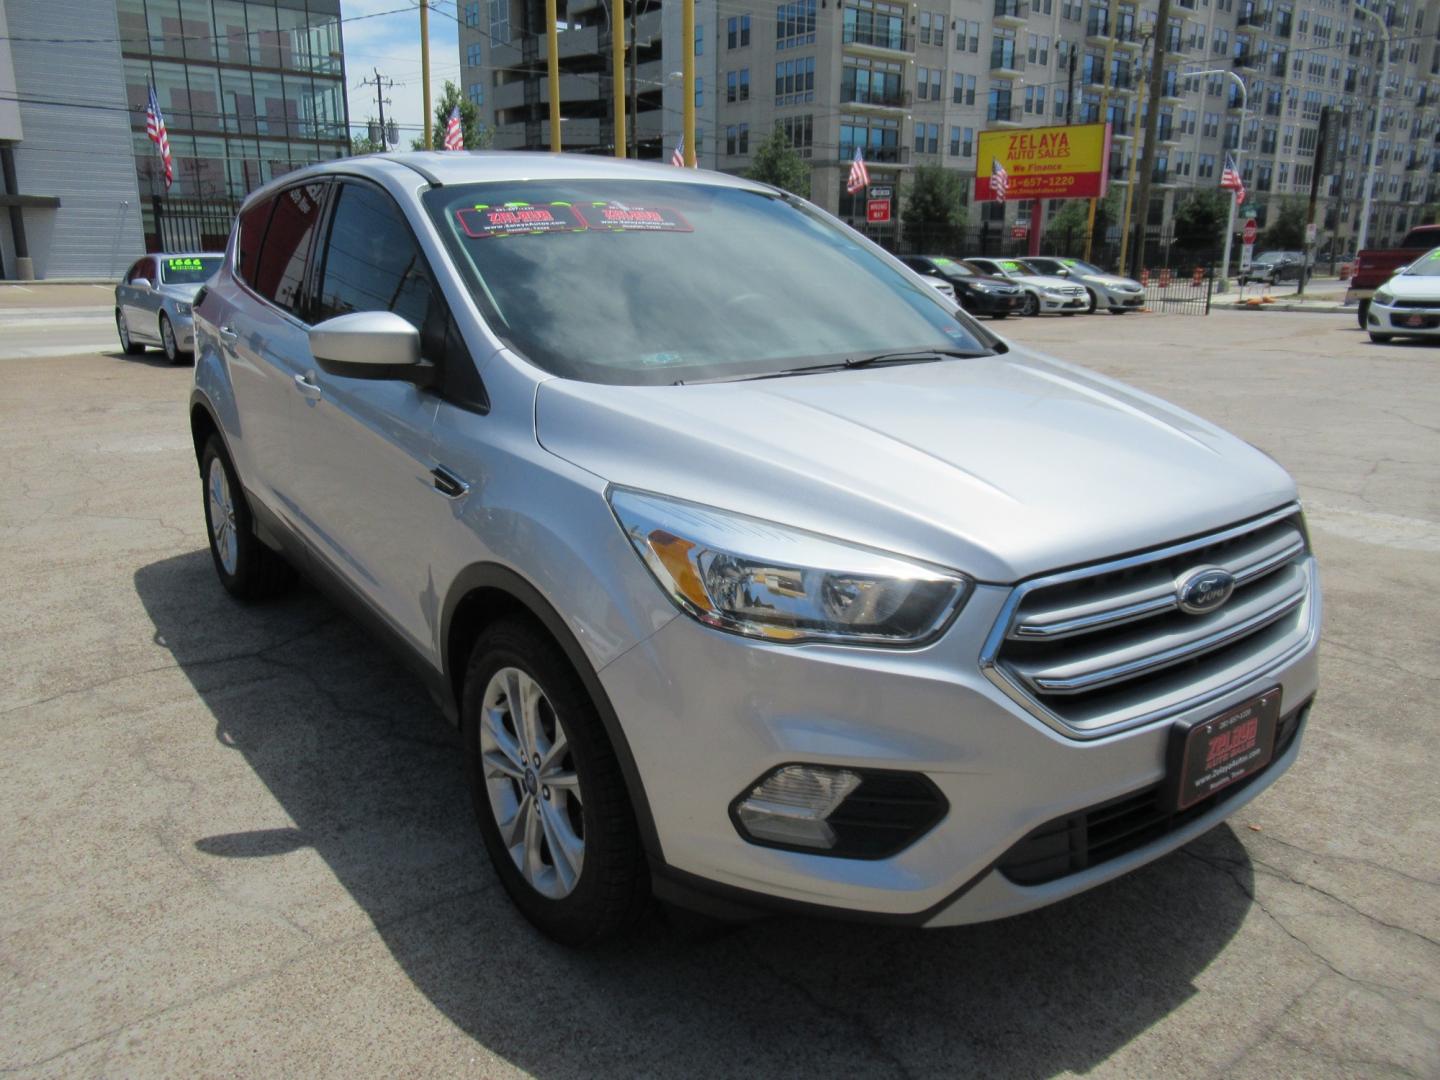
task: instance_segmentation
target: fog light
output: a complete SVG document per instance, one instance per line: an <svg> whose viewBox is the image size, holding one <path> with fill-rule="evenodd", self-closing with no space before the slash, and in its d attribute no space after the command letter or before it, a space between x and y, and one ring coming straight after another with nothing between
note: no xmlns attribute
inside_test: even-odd
<svg viewBox="0 0 1440 1080"><path fill-rule="evenodd" d="M735 808L741 827L755 840L827 850L835 847L836 835L827 819L861 783L861 777L849 770L819 766L787 765L769 774Z"/></svg>

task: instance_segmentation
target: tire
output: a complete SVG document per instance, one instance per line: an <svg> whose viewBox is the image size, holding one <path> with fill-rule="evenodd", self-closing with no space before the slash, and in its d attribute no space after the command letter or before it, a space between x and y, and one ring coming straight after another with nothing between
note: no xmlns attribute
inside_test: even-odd
<svg viewBox="0 0 1440 1080"><path fill-rule="evenodd" d="M1394 335L1389 334L1370 332L1369 335L1370 339L1373 343L1382 344L1390 343Z"/></svg>
<svg viewBox="0 0 1440 1080"><path fill-rule="evenodd" d="M1096 313L1098 306L1098 298L1096 294L1093 290L1087 288L1087 292L1089 300L1089 305L1086 313L1092 315Z"/></svg>
<svg viewBox="0 0 1440 1080"><path fill-rule="evenodd" d="M254 533L252 516L232 464L218 435L210 435L201 457L202 498L213 564L224 588L239 600L251 602L267 599L285 591L293 581L293 572L282 556L268 548Z"/></svg>
<svg viewBox="0 0 1440 1080"><path fill-rule="evenodd" d="M1072 311L1063 311L1059 313L1062 317L1072 317L1080 312Z"/></svg>
<svg viewBox="0 0 1440 1080"><path fill-rule="evenodd" d="M1025 302L1020 313L1025 316L1038 316L1040 313L1040 303L1038 297L1033 293L1027 292Z"/></svg>
<svg viewBox="0 0 1440 1080"><path fill-rule="evenodd" d="M139 355L145 351L145 344L132 340L122 312L118 307L115 312L117 331L123 352L128 355Z"/></svg>
<svg viewBox="0 0 1440 1080"><path fill-rule="evenodd" d="M496 873L517 908L541 932L564 945L579 947L616 935L641 918L649 899L649 876L625 782L594 702L564 655L545 631L528 621L506 620L485 629L473 647L466 670L461 711L467 782L480 831ZM528 725L511 714L511 694L523 699L536 692L533 723ZM578 842L579 865L554 853ZM564 747L552 762L548 757L557 745Z"/></svg>
<svg viewBox="0 0 1440 1080"><path fill-rule="evenodd" d="M168 361L172 364L179 364L185 355L179 350L169 316L162 312L159 317L159 332L163 350Z"/></svg>
<svg viewBox="0 0 1440 1080"><path fill-rule="evenodd" d="M1007 318L1010 312L998 312L991 315L992 319L997 320L1002 320Z"/></svg>
<svg viewBox="0 0 1440 1080"><path fill-rule="evenodd" d="M1115 309L1110 309L1108 313L1113 316L1122 316L1129 313L1128 309L1120 308Z"/></svg>
<svg viewBox="0 0 1440 1080"><path fill-rule="evenodd" d="M1359 300L1357 313L1359 329L1366 330L1368 326L1368 314L1371 301L1369 298Z"/></svg>

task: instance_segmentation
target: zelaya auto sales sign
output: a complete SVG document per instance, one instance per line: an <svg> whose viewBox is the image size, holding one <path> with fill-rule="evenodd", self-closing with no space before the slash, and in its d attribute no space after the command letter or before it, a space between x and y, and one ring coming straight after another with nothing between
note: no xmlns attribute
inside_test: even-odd
<svg viewBox="0 0 1440 1080"><path fill-rule="evenodd" d="M992 202L991 178L994 162L998 161L1008 174L1007 200L1103 197L1107 191L1111 133L1108 122L1083 125L985 130L979 136L976 163L975 200Z"/></svg>

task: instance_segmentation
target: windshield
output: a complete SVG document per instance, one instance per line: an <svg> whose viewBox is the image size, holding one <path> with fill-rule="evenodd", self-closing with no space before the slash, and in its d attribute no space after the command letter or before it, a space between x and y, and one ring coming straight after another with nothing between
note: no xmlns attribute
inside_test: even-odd
<svg viewBox="0 0 1440 1080"><path fill-rule="evenodd" d="M162 284L202 284L218 271L223 261L223 256L214 256L188 256L166 257L160 259Z"/></svg>
<svg viewBox="0 0 1440 1080"><path fill-rule="evenodd" d="M932 260L937 268L943 273L950 276L977 276L970 268L953 259L945 257L937 257Z"/></svg>
<svg viewBox="0 0 1440 1080"><path fill-rule="evenodd" d="M1405 270L1403 276L1431 276L1440 277L1440 248L1436 248L1418 259Z"/></svg>
<svg viewBox="0 0 1440 1080"><path fill-rule="evenodd" d="M617 384L658 384L771 373L888 350L989 351L990 339L928 286L911 280L879 253L792 196L684 182L628 180L519 181L433 188L424 200L465 273L473 298L499 336L534 363L561 377Z"/></svg>
<svg viewBox="0 0 1440 1080"><path fill-rule="evenodd" d="M1079 259L1065 258L1058 261L1073 272L1085 275L1105 275L1106 271L1094 265Z"/></svg>

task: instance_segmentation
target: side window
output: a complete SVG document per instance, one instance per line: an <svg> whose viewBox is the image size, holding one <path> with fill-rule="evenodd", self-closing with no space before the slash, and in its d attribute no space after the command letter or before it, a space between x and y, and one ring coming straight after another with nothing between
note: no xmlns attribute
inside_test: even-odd
<svg viewBox="0 0 1440 1080"><path fill-rule="evenodd" d="M145 260L141 259L136 262L128 271L124 279L127 284L131 283L137 278L142 276L142 270Z"/></svg>
<svg viewBox="0 0 1440 1080"><path fill-rule="evenodd" d="M318 279L318 294L312 307L316 322L352 312L391 311L410 322L420 332L422 357L442 367L441 393L461 404L484 408L485 394L440 290L405 218L391 197L382 190L365 183L347 182L337 185L332 202L334 207Z"/></svg>
<svg viewBox="0 0 1440 1080"><path fill-rule="evenodd" d="M311 241L320 218L326 184L319 182L287 189L275 197L274 208L259 255L259 264L252 284L259 294L297 317L302 316L303 289Z"/></svg>
<svg viewBox="0 0 1440 1080"><path fill-rule="evenodd" d="M154 287L159 284L158 275L158 262L153 258L148 257L142 261L141 270L139 276L149 280Z"/></svg>
<svg viewBox="0 0 1440 1080"><path fill-rule="evenodd" d="M238 276L247 283L254 283L257 275L261 245L274 202L272 198L259 201L241 213L239 219L239 233L236 259Z"/></svg>

